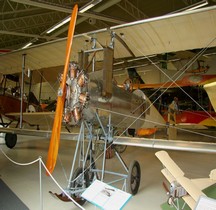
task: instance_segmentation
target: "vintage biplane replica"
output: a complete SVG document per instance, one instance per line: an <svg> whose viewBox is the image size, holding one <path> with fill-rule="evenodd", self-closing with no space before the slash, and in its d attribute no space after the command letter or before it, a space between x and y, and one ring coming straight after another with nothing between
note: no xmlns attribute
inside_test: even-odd
<svg viewBox="0 0 216 210"><path fill-rule="evenodd" d="M9 74L5 75L2 75L2 78L0 84L0 126L4 127L5 128L9 127L12 123L16 122L15 123L14 127L18 128L20 123L20 112L21 113L28 111L26 110L30 111L30 109L34 109L34 111L39 110L40 105L33 92L29 91L28 98L27 98L25 94L22 93L19 74ZM10 133L6 133L5 136L5 141L6 145L10 148L12 148L16 145L17 138L16 134ZM11 115L8 113L19 113L19 114ZM22 95L23 94L23 97L19 97ZM8 116L6 115L9 114Z"/></svg>
<svg viewBox="0 0 216 210"><path fill-rule="evenodd" d="M117 60L147 56L152 54L190 49L216 46L214 20L216 7L208 8L150 19L113 27L106 29L73 36L76 19L77 9L76 5L71 16L71 21L68 33L68 39L62 39L5 54L0 56L0 72L4 74L22 72L22 55L26 54L26 67L35 70L46 70L52 72L53 68L58 68L62 75L57 97L57 104L55 112L23 113L23 119L28 122L27 116L31 121L36 116L42 117L50 116L53 122L53 130L45 131L38 131L21 128L0 128L0 132L33 135L40 135L51 138L47 161L48 174L53 172L56 164L61 135L62 121L71 126L78 126L79 133L67 133L67 138L78 141L77 143L68 184L66 191L82 205L85 201L81 195L94 179L104 180L105 173L116 175L118 179L112 181L112 183L123 181L123 188L134 195L138 192L141 170L138 162L134 159L128 167L123 161L118 151L114 147L114 152L125 170L124 174L105 170L107 151L114 145L127 145L154 148L161 148L202 152L216 152L216 147L213 143L177 141L158 139L135 138L127 135L128 128L165 127L165 121L151 102L141 90L131 91L118 87L113 78L113 61ZM99 140L103 141L102 167L98 170L94 153L94 140ZM102 64L100 70L95 69L97 61ZM64 200L65 194L57 195L60 199ZM8 113L7 116L18 116L14 113ZM195 33L199 28L203 29L199 34Z"/></svg>
<svg viewBox="0 0 216 210"><path fill-rule="evenodd" d="M179 167L171 158L166 151L159 151L155 153L156 157L160 160L164 167L161 171L162 173L170 184L168 188L164 182L164 185L167 191L168 196L169 196L168 200L168 204L174 206L176 210L177 209L180 210L180 209L184 209L186 203L191 209L195 209L197 203L201 195L202 196L206 196L203 191L205 189L215 184L216 182L216 169L213 169L210 173L208 178L206 178L190 179L184 176L185 175L184 173ZM181 206L178 199L182 199L186 202Z"/></svg>

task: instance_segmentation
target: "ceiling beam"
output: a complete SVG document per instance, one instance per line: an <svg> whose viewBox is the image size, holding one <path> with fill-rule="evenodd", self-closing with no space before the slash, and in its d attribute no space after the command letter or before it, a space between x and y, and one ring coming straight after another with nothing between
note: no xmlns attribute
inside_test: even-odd
<svg viewBox="0 0 216 210"><path fill-rule="evenodd" d="M59 13L55 11L49 11L45 10L43 13L39 14L34 14L30 15L27 10L26 13L28 14L22 17L8 18L9 19L5 18L0 22L0 27L2 32L1 34L6 33L4 34L19 36L24 36L37 38L41 38L47 40L51 40L56 39L52 36L46 36L46 33L41 33L41 31L46 31L48 26L49 28L52 23L53 25L53 21L57 22L58 21L65 17L65 13Z"/></svg>
<svg viewBox="0 0 216 210"><path fill-rule="evenodd" d="M104 4L100 6L95 9L94 8L94 12L101 12L110 7L120 2L122 0L111 0L113 1L108 1ZM68 30L68 26L65 26L63 27L52 35L57 36L64 32ZM89 17L85 16L87 17L82 17L78 19L76 23L77 25L85 21L90 17L88 16ZM122 24L126 22L122 21L121 22L121 23L120 22L116 24L121 24ZM102 18L98 19L101 21L102 20L103 22L103 19ZM83 13L81 14L86 14L84 13Z"/></svg>
<svg viewBox="0 0 216 210"><path fill-rule="evenodd" d="M185 4L187 6L195 4L199 2L199 1L203 1L201 0L182 0Z"/></svg>
<svg viewBox="0 0 216 210"><path fill-rule="evenodd" d="M147 16L149 15L147 15L143 12L137 7L130 2L132 1L124 0L120 0L122 1L118 4L116 5L133 17L137 20L144 19L150 18Z"/></svg>
<svg viewBox="0 0 216 210"><path fill-rule="evenodd" d="M33 1L29 0L10 0L17 3L25 4L29 5L46 9L53 10L66 13L71 14L71 8L62 7L50 4L49 2L49 4L38 2ZM86 12L84 13L78 13L79 16L83 16L89 18L93 18L101 20L118 24L122 24L126 22L123 21L114 19L113 18L102 15L97 15L99 14ZM100 7L97 8L108 7L105 4L109 4L113 2L114 1L109 1L103 5ZM117 0L119 1L121 0ZM114 2L113 4L115 4ZM115 1L116 3L116 0Z"/></svg>
<svg viewBox="0 0 216 210"><path fill-rule="evenodd" d="M51 36L52 37L48 36L42 36L35 34L31 34L16 32L10 31L0 30L0 34L5 34L10 35L21 36L26 37L39 38L49 40L57 39L56 38Z"/></svg>
<svg viewBox="0 0 216 210"><path fill-rule="evenodd" d="M1 11L1 14L0 15L9 15L20 14L26 12L26 11L30 12L34 12L39 10L39 8L30 8L32 9L29 8L27 9L18 10L6 11Z"/></svg>

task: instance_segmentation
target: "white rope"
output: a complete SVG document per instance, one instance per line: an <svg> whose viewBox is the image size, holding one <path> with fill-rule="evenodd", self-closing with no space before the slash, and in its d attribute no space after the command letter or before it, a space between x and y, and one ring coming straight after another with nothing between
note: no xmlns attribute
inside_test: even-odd
<svg viewBox="0 0 216 210"><path fill-rule="evenodd" d="M33 161L26 163L19 163L13 160L7 155L6 154L2 149L0 146L0 149L3 154L8 160L17 165L21 166L25 166L33 164L39 161L39 158Z"/></svg>
<svg viewBox="0 0 216 210"><path fill-rule="evenodd" d="M37 162L40 162L43 166L46 171L49 175L50 177L53 181L64 194L78 207L83 210L86 210L80 205L72 198L71 197L59 184L52 175L47 168L42 160L42 158L40 157L33 161L26 163L20 163L13 160L3 151L1 147L0 148L0 149L3 155L10 161L16 165L23 166L31 165ZM41 191L40 194L42 193Z"/></svg>
<svg viewBox="0 0 216 210"><path fill-rule="evenodd" d="M47 168L46 167L42 160L40 160L46 171L49 175L51 178L59 188L72 202L78 207L83 210L86 210L80 205L72 198L71 197L58 183L54 178Z"/></svg>

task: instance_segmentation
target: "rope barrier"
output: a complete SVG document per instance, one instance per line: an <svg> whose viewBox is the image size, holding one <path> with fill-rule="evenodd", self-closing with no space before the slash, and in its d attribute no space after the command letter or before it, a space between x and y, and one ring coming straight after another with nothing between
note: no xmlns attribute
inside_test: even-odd
<svg viewBox="0 0 216 210"><path fill-rule="evenodd" d="M1 147L0 146L0 150L2 153L6 158L7 159L14 164L20 166L26 166L34 164L38 162L39 164L39 168L40 184L40 202L41 210L43 210L42 192L42 184L41 173L42 175L41 169L41 165L43 166L46 171L49 175L49 176L52 180L57 186L64 194L66 196L80 209L85 210L85 209L74 200L60 185L48 170L41 157L39 157L36 159L30 162L24 163L20 163L13 160L5 153Z"/></svg>

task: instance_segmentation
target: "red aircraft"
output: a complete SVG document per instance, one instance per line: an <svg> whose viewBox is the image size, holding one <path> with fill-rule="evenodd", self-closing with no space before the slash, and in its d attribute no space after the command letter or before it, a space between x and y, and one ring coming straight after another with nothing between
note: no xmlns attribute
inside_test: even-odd
<svg viewBox="0 0 216 210"><path fill-rule="evenodd" d="M203 85L211 83L216 81L216 75L202 75L194 74L192 75L188 75L184 77L180 80L174 82L170 82L154 84L133 84L132 79L126 80L127 84L131 84L130 90L139 89L143 90L143 91L159 111L166 121L168 121L168 107L173 101L174 97L178 97L178 112L176 112L175 121L179 126L185 126L189 128L203 129L211 127L216 127L216 114L212 106L208 96L203 86ZM151 135L155 133L157 129L155 128L150 128L148 129L138 129L135 133L139 136L146 136Z"/></svg>

